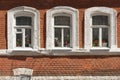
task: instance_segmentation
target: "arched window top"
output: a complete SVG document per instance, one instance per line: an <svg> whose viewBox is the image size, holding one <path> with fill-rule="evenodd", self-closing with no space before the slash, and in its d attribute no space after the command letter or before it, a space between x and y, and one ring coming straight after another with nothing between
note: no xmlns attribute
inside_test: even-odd
<svg viewBox="0 0 120 80"><path fill-rule="evenodd" d="M21 11L25 13L29 13L28 12L36 14L37 13L39 13L38 10L32 7L24 6L21 6L13 8L7 11L10 12L14 12L15 14L21 12Z"/></svg>
<svg viewBox="0 0 120 80"><path fill-rule="evenodd" d="M54 16L55 15L63 14L66 15L64 14L68 15L72 15L76 13L77 15L78 11L78 10L74 8L67 6L59 6L55 7L47 11L47 13L50 13Z"/></svg>
<svg viewBox="0 0 120 80"><path fill-rule="evenodd" d="M112 9L113 8L103 7L92 7L90 8L89 8L85 10L85 14L88 14L86 13L91 14L102 14L100 13L105 14L109 14L113 15L113 14L117 15L117 14L116 10Z"/></svg>

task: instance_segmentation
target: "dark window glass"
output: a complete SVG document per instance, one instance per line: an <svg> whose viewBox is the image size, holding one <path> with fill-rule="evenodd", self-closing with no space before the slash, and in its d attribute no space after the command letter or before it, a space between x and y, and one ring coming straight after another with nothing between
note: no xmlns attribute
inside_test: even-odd
<svg viewBox="0 0 120 80"><path fill-rule="evenodd" d="M56 47L62 47L62 42L61 39L62 41L61 36L62 36L61 33L62 29L60 28L55 28L55 34L54 32L55 36L54 42L55 46Z"/></svg>
<svg viewBox="0 0 120 80"><path fill-rule="evenodd" d="M25 47L31 47L31 29L25 29Z"/></svg>
<svg viewBox="0 0 120 80"><path fill-rule="evenodd" d="M102 46L104 47L108 47L108 28L102 28Z"/></svg>
<svg viewBox="0 0 120 80"><path fill-rule="evenodd" d="M93 47L98 47L99 45L99 28L93 28Z"/></svg>
<svg viewBox="0 0 120 80"><path fill-rule="evenodd" d="M27 25L31 26L32 25L32 21L31 17L21 16L20 17L16 17L16 25Z"/></svg>
<svg viewBox="0 0 120 80"><path fill-rule="evenodd" d="M31 80L31 76L25 75L17 75L19 76L15 76L15 80Z"/></svg>
<svg viewBox="0 0 120 80"><path fill-rule="evenodd" d="M16 47L22 47L22 33L18 33L20 34L16 34Z"/></svg>
<svg viewBox="0 0 120 80"><path fill-rule="evenodd" d="M70 26L70 17L66 16L55 16L54 19L54 23L55 25L59 25Z"/></svg>
<svg viewBox="0 0 120 80"><path fill-rule="evenodd" d="M96 16L92 16L92 25L109 25L108 22L108 16L98 15Z"/></svg>
<svg viewBox="0 0 120 80"><path fill-rule="evenodd" d="M70 29L68 28L64 28L64 47L70 47Z"/></svg>

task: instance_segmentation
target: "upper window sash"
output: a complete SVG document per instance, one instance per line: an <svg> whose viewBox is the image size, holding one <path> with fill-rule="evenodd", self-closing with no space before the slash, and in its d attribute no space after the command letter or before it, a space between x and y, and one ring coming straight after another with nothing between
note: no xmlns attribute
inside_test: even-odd
<svg viewBox="0 0 120 80"><path fill-rule="evenodd" d="M20 17L16 17L16 25L18 26L22 26L26 25L31 26L32 24L32 18L28 16L18 16Z"/></svg>
<svg viewBox="0 0 120 80"><path fill-rule="evenodd" d="M92 16L92 25L109 25L109 20L108 16L104 15L94 15L96 16Z"/></svg>
<svg viewBox="0 0 120 80"><path fill-rule="evenodd" d="M68 16L55 16L54 19L54 25L59 25L66 26L70 26L70 17Z"/></svg>

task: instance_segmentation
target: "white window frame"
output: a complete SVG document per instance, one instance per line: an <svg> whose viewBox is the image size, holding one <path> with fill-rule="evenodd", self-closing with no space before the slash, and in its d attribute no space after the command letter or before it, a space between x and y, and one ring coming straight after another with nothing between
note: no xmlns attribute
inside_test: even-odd
<svg viewBox="0 0 120 80"><path fill-rule="evenodd" d="M109 26L110 28L109 29L110 33L109 31L109 50L116 49L117 47L117 41L116 34L117 36L116 27L116 17L117 13L114 9L106 7L91 7L93 8L89 8L85 10L85 17L84 15L85 19L85 27L84 31L85 29L84 34L85 34L84 41L84 48L89 51L92 49L92 31L91 25L92 23L91 24L92 20L92 15L94 14L98 14L98 15L102 13L103 14L107 14L109 17L109 21L110 19L109 23L110 21ZM103 49L103 50L107 48L93 48L94 49L98 49L99 50Z"/></svg>
<svg viewBox="0 0 120 80"><path fill-rule="evenodd" d="M21 47L17 47L15 43L14 47L15 45L15 48L19 48L17 49L22 48L32 48L33 45L32 44L33 43L32 38L33 37L32 34L33 31L32 26L19 26L21 27L18 26L14 28L15 30L15 40L16 38L16 34L20 34L21 33L22 35L22 46ZM31 30L31 46L29 47L25 47L25 29L30 29ZM17 32L17 29L21 29L21 31L22 32ZM16 44L16 39L15 42Z"/></svg>
<svg viewBox="0 0 120 80"><path fill-rule="evenodd" d="M109 37L110 28L109 23L110 25L110 18L108 14L98 13L94 13L96 14L92 14L91 17L91 23L90 21L91 24L92 31L94 27L95 28L98 28L99 30L99 46L97 47L93 47L93 36L92 37L92 47L93 49L97 48L100 49L98 48L108 49L109 47L110 42L109 44L110 40L109 42L110 38L109 40L110 35ZM106 16L108 17L108 25L93 25L92 22L92 16L97 16L98 15L99 15L103 16L101 15ZM102 28L108 28L108 47L103 47L102 44ZM93 34L93 30L92 32L92 36Z"/></svg>
<svg viewBox="0 0 120 80"><path fill-rule="evenodd" d="M38 27L40 27L39 23L40 25L39 15L39 11L36 9L31 7L23 6L19 6L21 7L16 7L12 9L8 10L7 15L7 35L8 41L7 39L8 47L8 51L11 50L9 51L14 50L38 50L40 47L40 28ZM15 47L16 43L15 34L15 27L17 27L15 23L16 18L14 18L19 16L28 16L32 17L32 25L33 29L31 30L33 30L31 35L32 37L31 41L32 39L32 48L17 48Z"/></svg>
<svg viewBox="0 0 120 80"><path fill-rule="evenodd" d="M54 24L53 26L54 21L53 23L54 19L53 21L54 16L56 16L56 14L63 15L70 15L71 17L71 21L70 19L71 23L71 28L72 32L71 37L71 41L72 45L71 43L71 48L56 48L59 49L63 49L61 50L69 49L76 50L74 49L79 49L79 39L78 41L79 37L78 32L79 32L78 23L79 22L78 19L79 17L78 10L74 8L66 6L59 6L55 7L47 11L46 16L46 21L47 19L46 24L46 49L49 50L54 50L55 49L54 44Z"/></svg>
<svg viewBox="0 0 120 80"><path fill-rule="evenodd" d="M55 28L60 28L61 29L61 47L55 47L55 44L54 44L54 49L60 49L60 48L64 48L65 49L65 48L70 48L71 47L71 41L70 41L70 47L64 47L64 41L63 40L64 40L64 30L66 28L70 29L70 34L71 34L71 25L69 26L66 25L66 26L65 25L55 25L55 23L52 24L54 25L54 31L55 31ZM59 15L57 14L56 16L67 16L70 17L70 23L71 23L71 16L68 16L68 15L63 15L63 14L62 15L60 14ZM70 35L70 40L71 40L71 35ZM53 17L53 21L54 21L54 17ZM55 37L54 37L54 40L55 40ZM55 36L55 33L54 36ZM55 15L54 15L55 16ZM55 42L55 41L54 42Z"/></svg>

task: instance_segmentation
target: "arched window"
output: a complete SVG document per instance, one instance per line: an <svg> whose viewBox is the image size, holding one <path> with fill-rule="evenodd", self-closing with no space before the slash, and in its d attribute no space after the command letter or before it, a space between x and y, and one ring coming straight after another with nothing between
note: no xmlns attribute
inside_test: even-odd
<svg viewBox="0 0 120 80"><path fill-rule="evenodd" d="M94 49L111 49L109 50L117 48L116 35L116 11L110 8L104 7L93 7L91 8L90 8L86 10L85 11L85 32L84 30L85 34L84 32L85 36L85 41L84 45L85 49L89 49L87 50Z"/></svg>
<svg viewBox="0 0 120 80"><path fill-rule="evenodd" d="M8 19L7 23L8 23L7 25L8 29L7 27L8 31L8 48L9 50L14 49L12 50L16 49L18 50L23 49L21 50L25 49L27 50L28 49L39 49L40 46L39 45L40 40L39 37L40 37L39 32L39 12L35 9L31 7L21 6L19 7L17 7L9 10L8 13Z"/></svg>
<svg viewBox="0 0 120 80"><path fill-rule="evenodd" d="M46 19L47 21L47 25L46 23L47 27L46 34L47 34L46 41L46 48L49 49L77 49L79 48L78 39L78 29L79 31L78 26L78 13L77 9L71 8L72 7L61 6L57 6L59 7L55 7L47 11Z"/></svg>

